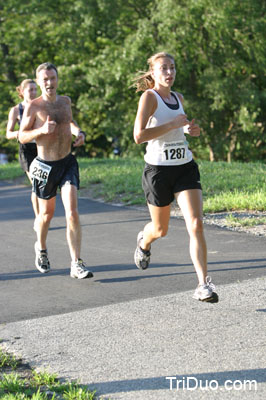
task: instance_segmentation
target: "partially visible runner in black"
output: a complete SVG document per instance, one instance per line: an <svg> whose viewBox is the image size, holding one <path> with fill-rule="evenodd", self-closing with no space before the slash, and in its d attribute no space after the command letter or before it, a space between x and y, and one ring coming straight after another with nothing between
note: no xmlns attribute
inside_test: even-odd
<svg viewBox="0 0 266 400"><path fill-rule="evenodd" d="M22 118L24 109L27 103L31 102L37 95L37 85L35 81L31 79L24 79L21 83L16 89L20 98L22 99L22 102L11 108L9 113L6 134L7 139L18 139L19 130L15 130L16 124L20 125ZM32 162L37 155L37 147L35 141L24 144L19 143L19 161L22 168L28 177L32 184L32 181L29 172L30 166ZM35 220L38 215L39 211L38 199L35 193L32 191L31 198L32 204L35 216Z"/></svg>

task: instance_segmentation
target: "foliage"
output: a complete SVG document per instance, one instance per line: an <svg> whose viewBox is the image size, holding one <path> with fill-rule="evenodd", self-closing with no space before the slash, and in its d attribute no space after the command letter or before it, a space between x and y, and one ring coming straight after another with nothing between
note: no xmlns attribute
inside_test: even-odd
<svg viewBox="0 0 266 400"><path fill-rule="evenodd" d="M154 52L165 50L175 55L177 71L175 89L183 93L185 100L185 110L190 118L195 117L202 127L201 139L190 139L190 144L196 156L206 159L248 161L265 159L265 67L266 61L264 48L265 26L265 4L259 0L200 0L179 1L171 0L59 0L55 2L51 0L6 0L0 7L0 152L7 152L11 160L17 153L17 144L4 138L9 108L19 101L14 88L25 77L34 77L36 67L41 63L49 60L57 65L59 73L59 93L70 95L72 100L74 117L87 134L85 147L77 151L79 155L95 157L112 155L115 146L119 145L123 155L142 154L145 146L138 146L133 143L132 132L139 97L130 86L137 71L147 69L146 59Z"/></svg>

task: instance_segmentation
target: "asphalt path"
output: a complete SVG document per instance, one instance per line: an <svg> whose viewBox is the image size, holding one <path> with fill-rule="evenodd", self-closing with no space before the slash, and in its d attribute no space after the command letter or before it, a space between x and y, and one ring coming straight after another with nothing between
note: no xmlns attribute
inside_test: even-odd
<svg viewBox="0 0 266 400"><path fill-rule="evenodd" d="M33 229L33 213L30 200L30 187L1 181L0 186L0 249L1 253L0 270L0 323L6 323L68 313L125 302L194 290L197 284L197 280L189 254L188 237L183 219L170 218L169 234L152 245L152 263L146 271L139 271L134 264L133 256L136 245L136 235L149 219L148 212L128 207L115 206L84 198L79 198L79 209L82 228L82 257L94 274L93 279L77 280L70 278L70 257L66 240L64 211L59 194L55 213L48 235L48 250L51 267L51 273L43 275L34 267L34 246L36 235ZM266 275L265 238L229 231L213 226L205 225L205 231L208 247L208 265L209 273L216 286L257 278Z"/></svg>
<svg viewBox="0 0 266 400"><path fill-rule="evenodd" d="M44 276L34 266L34 244L36 237L33 227L33 212L31 208L29 187L0 181L0 345L8 351L20 357L34 369L54 373L61 379L76 380L97 392L97 398L117 400L173 400L177 399L264 400L266 396L265 344L266 340L266 276L265 238L205 225L205 230L208 247L209 273L217 287L220 299L218 304L201 303L191 298L198 281L189 256L187 232L183 220L171 218L169 235L152 245L152 263L147 271L138 271L133 261L137 233L149 219L147 211L115 206L80 198L79 208L83 234L82 256L94 274L93 278L80 281L70 278L70 258L65 236L65 222L63 206L58 195L56 212L48 236L48 249L52 270Z"/></svg>

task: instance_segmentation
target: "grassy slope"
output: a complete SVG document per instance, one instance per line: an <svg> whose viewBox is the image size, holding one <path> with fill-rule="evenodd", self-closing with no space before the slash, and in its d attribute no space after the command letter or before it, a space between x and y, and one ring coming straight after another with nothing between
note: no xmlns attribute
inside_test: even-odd
<svg viewBox="0 0 266 400"><path fill-rule="evenodd" d="M256 210L265 211L266 207L266 165L261 163L233 163L217 162L213 163L205 161L199 163L204 200L204 212L214 212L234 210ZM86 159L80 159L79 162L81 170L81 187L86 188L91 187L95 197L99 196L104 198L107 201L115 201L118 199L124 203L129 205L138 204L146 204L141 186L141 178L144 161L140 159L90 160Z"/></svg>
<svg viewBox="0 0 266 400"><path fill-rule="evenodd" d="M266 164L260 163L236 163L216 162L212 163L207 161L199 161L204 201L204 212L214 212L236 210L249 210L266 211ZM128 205L145 204L145 200L141 185L141 176L144 163L142 159L125 159L121 158L113 159L95 159L79 158L81 182L81 188L85 188L90 190L90 194L95 197L102 197L105 201L114 202L118 201ZM0 179L13 179L18 176L24 176L18 162L0 166Z"/></svg>

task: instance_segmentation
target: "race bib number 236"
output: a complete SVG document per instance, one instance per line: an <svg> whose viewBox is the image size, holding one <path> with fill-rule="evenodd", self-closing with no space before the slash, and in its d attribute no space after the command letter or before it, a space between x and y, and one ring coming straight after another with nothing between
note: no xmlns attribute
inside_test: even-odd
<svg viewBox="0 0 266 400"><path fill-rule="evenodd" d="M32 179L36 179L46 184L52 167L43 163L40 161L36 159L31 163L30 168L30 175Z"/></svg>

